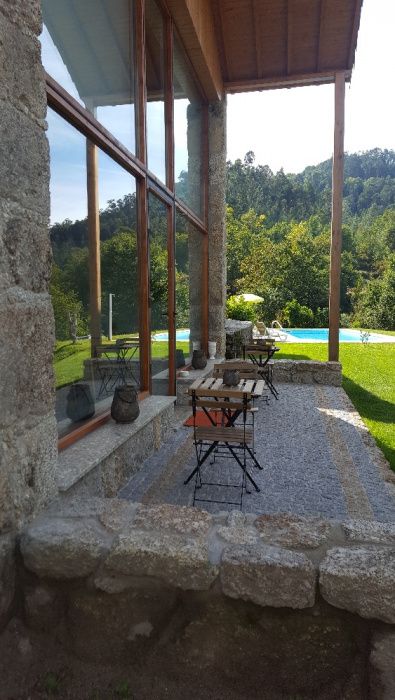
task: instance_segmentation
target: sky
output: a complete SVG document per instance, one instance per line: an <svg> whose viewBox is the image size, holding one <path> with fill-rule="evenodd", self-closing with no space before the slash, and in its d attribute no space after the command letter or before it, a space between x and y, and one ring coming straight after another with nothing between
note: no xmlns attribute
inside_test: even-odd
<svg viewBox="0 0 395 700"><path fill-rule="evenodd" d="M316 164L331 157L333 146L334 86L328 85L229 95L228 100L227 133L227 159L243 158L246 152L253 151L256 157L255 163L269 166L275 172L281 168L288 172L299 172L307 166ZM345 150L350 153L378 147L395 149L395 55L393 40L393 32L395 25L395 0L364 0L354 69L351 84L346 86ZM51 152L51 222L86 217L86 192L85 139L56 114L48 110L49 137ZM116 199L135 190L135 183L132 177L101 152L99 158L99 196L102 209L110 198ZM100 121L133 152L134 148L134 136L129 125L133 123L133 105L126 105L118 107L100 107L97 115ZM164 138L163 121L163 103L150 103L148 111L149 124L156 125L153 130L149 129L148 157L150 169L163 179ZM81 103L78 93L66 68L45 27L41 36L43 62L47 71ZM187 166L186 113L187 100L177 100L175 106L176 175Z"/></svg>
<svg viewBox="0 0 395 700"><path fill-rule="evenodd" d="M231 95L228 98L227 155L229 160L242 159L247 151L254 151L256 158L255 163L266 164L275 172L282 168L287 172L299 172L307 166L316 164L331 157L333 148L334 85L326 85ZM376 147L395 149L395 52L394 48L395 0L364 0L354 69L351 84L346 84L345 125L345 150L349 152L368 150Z"/></svg>

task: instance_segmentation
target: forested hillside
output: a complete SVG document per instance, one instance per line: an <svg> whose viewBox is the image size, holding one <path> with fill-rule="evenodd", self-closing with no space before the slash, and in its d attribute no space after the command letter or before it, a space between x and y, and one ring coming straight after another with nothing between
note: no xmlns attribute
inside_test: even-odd
<svg viewBox="0 0 395 700"><path fill-rule="evenodd" d="M242 292L253 292L264 298L261 311L267 322L279 317L286 325L325 326L328 322L328 285L331 203L331 160L309 167L299 174L272 173L268 166L254 165L254 153L248 152L243 161L228 162L227 213L228 245L228 286L230 296ZM395 151L375 149L366 153L345 155L345 168L341 303L342 323L390 330L395 328ZM227 309L232 316L249 316L250 309L231 300Z"/></svg>

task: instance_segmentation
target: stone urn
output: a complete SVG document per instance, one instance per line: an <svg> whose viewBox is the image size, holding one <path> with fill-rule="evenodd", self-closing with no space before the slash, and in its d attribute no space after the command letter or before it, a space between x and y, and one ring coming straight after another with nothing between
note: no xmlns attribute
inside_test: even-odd
<svg viewBox="0 0 395 700"><path fill-rule="evenodd" d="M89 385L86 383L79 382L71 386L66 399L66 415L71 421L76 422L92 417L95 412L95 404Z"/></svg>
<svg viewBox="0 0 395 700"><path fill-rule="evenodd" d="M194 350L193 352L191 365L192 364L193 369L203 369L206 367L207 363L207 359L205 354L204 351L200 350Z"/></svg>
<svg viewBox="0 0 395 700"><path fill-rule="evenodd" d="M228 368L230 369L225 369L223 375L223 383L227 386L236 386L239 384L240 380L240 374L238 370Z"/></svg>
<svg viewBox="0 0 395 700"><path fill-rule="evenodd" d="M176 349L176 368L184 367L186 363L185 362L185 358L184 353L182 349Z"/></svg>
<svg viewBox="0 0 395 700"><path fill-rule="evenodd" d="M114 420L119 423L131 423L137 418L140 412L137 391L134 385L130 383L126 383L117 387L116 387L111 407L111 415Z"/></svg>

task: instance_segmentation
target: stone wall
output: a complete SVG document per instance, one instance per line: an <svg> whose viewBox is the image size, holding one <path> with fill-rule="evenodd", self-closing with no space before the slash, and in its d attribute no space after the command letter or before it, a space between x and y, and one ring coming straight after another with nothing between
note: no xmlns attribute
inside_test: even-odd
<svg viewBox="0 0 395 700"><path fill-rule="evenodd" d="M54 408L52 357L54 339L52 306L48 292L51 254L48 232L49 206L49 155L45 129L46 99L44 77L40 59L40 45L37 37L41 30L40 0L21 1L0 0L0 308L0 533L12 533L37 512L56 493L55 472L57 457L57 435ZM8 553L10 539L7 535L0 540L0 561L7 562L7 581L11 581Z"/></svg>
<svg viewBox="0 0 395 700"><path fill-rule="evenodd" d="M224 327L225 319L226 287L226 234L225 211L226 169L226 100L209 104L209 178L208 187L209 201L208 224L209 246L209 340L217 342L217 357L225 356L225 331Z"/></svg>
<svg viewBox="0 0 395 700"><path fill-rule="evenodd" d="M230 359L242 357L242 348L244 344L252 342L253 334L253 325L251 321L242 321L230 319L225 319L226 349L225 355L226 359Z"/></svg>
<svg viewBox="0 0 395 700"><path fill-rule="evenodd" d="M112 499L91 499L82 503L55 506L25 530L20 543L25 570L24 597L25 624L36 629L56 629L66 647L79 657L96 662L120 661L149 674L164 666L169 677L187 674L198 684L200 674L218 682L222 692L242 684L246 697L261 697L254 692L265 687L265 698L293 697L335 699L392 698L394 680L391 653L394 644L395 602L394 578L395 574L395 525L363 521L338 522L282 515L246 516L238 512L216 516L194 509L164 505L148 506Z"/></svg>
<svg viewBox="0 0 395 700"><path fill-rule="evenodd" d="M324 385L341 386L342 382L342 368L341 363L330 361L325 362L305 360L273 360L273 376L274 382L281 382L303 384L313 384L315 383Z"/></svg>

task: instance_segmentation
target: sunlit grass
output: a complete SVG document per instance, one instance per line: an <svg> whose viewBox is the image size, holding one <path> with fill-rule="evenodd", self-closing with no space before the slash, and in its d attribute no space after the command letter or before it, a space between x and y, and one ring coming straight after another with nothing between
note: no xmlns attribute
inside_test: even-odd
<svg viewBox="0 0 395 700"><path fill-rule="evenodd" d="M395 344L353 343L340 343L340 359L343 369L343 387L391 465L395 472ZM327 343L297 343L289 344L280 344L281 351L275 356L279 359L298 359L327 360Z"/></svg>
<svg viewBox="0 0 395 700"><path fill-rule="evenodd" d="M79 380L84 376L84 361L90 357L90 340L78 340L74 345L71 341L57 341L54 356L54 368L56 383L56 388L66 385ZM168 358L168 343L165 341L153 341L151 348L151 355L153 359ZM189 345L188 341L177 341L176 345L177 349L182 349L187 357L189 350ZM133 359L138 359L140 353L137 351ZM114 336L113 340L114 344L118 336ZM103 338L103 343L110 342Z"/></svg>

